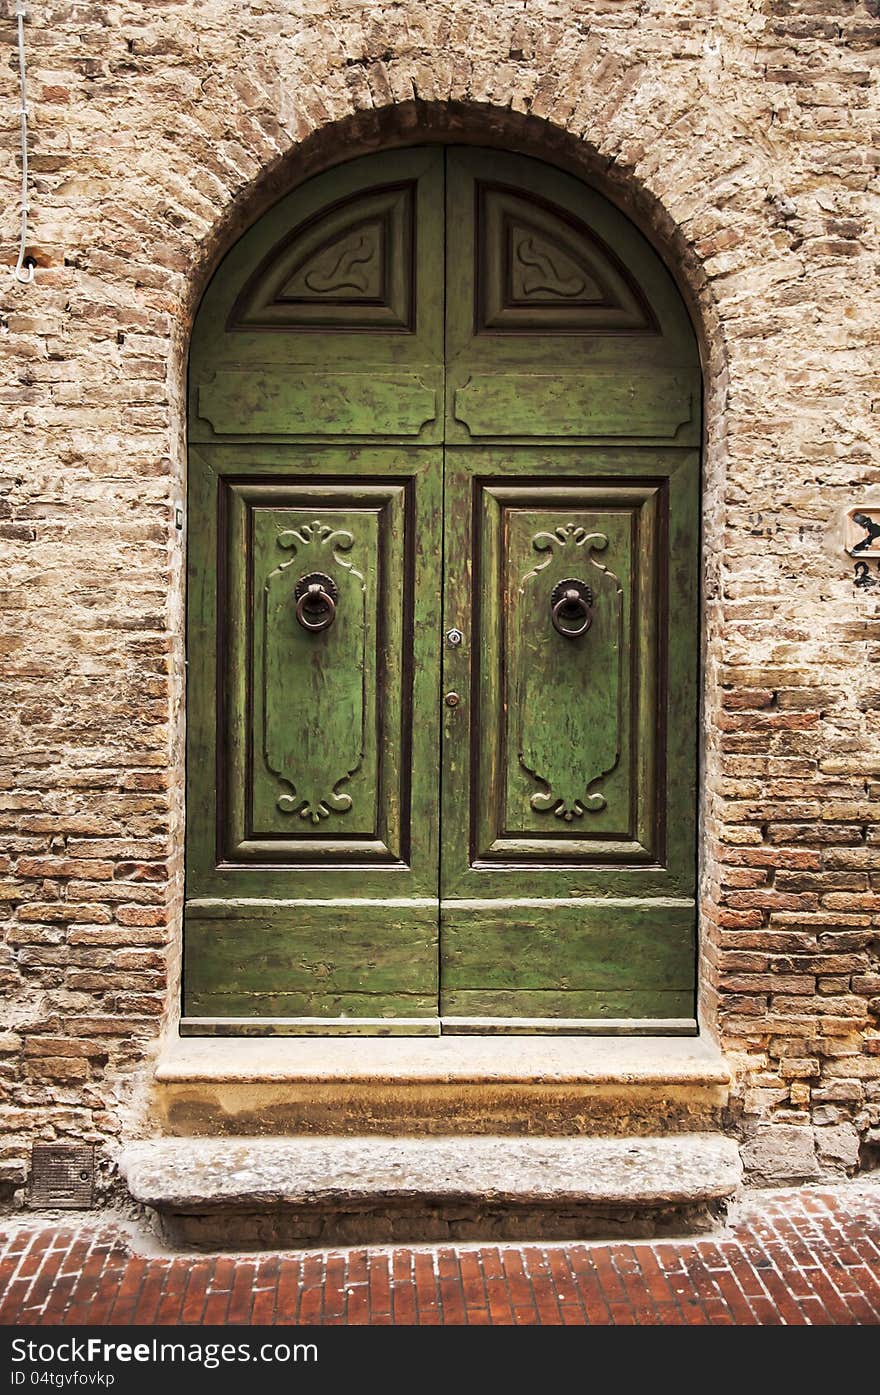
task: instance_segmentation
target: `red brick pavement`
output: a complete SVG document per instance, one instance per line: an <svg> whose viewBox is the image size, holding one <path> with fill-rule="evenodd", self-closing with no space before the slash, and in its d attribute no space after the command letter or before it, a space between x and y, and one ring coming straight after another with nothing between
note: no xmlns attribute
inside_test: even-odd
<svg viewBox="0 0 880 1395"><path fill-rule="evenodd" d="M0 1323L29 1325L186 1324L748 1324L880 1324L880 1181L869 1180L835 1187L752 1194L723 1233L712 1238L657 1242L416 1246L248 1255L146 1255L134 1234L114 1221L95 1219L48 1225L15 1219L0 1234Z"/></svg>

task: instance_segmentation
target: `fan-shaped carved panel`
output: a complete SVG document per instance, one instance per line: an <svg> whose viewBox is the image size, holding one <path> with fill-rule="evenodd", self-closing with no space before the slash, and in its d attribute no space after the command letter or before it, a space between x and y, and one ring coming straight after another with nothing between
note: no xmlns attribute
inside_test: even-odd
<svg viewBox="0 0 880 1395"><path fill-rule="evenodd" d="M297 227L268 253L241 292L230 315L230 330L412 330L414 321L414 182L371 189L337 203Z"/></svg>
<svg viewBox="0 0 880 1395"><path fill-rule="evenodd" d="M607 298L607 292L593 272L562 246L556 245L539 230L523 222L511 223L507 226L507 235L511 245L508 251L510 270L510 299L512 304L558 303L575 304L603 304Z"/></svg>
<svg viewBox="0 0 880 1395"><path fill-rule="evenodd" d="M499 185L478 184L477 279L477 330L495 333L583 333L656 332L656 323L644 295L610 248L581 221L552 204Z"/></svg>
<svg viewBox="0 0 880 1395"><path fill-rule="evenodd" d="M281 289L279 299L285 303L333 300L345 304L369 301L379 303L383 299L385 226L381 219L372 219L347 229L339 236L334 237L299 263L289 280Z"/></svg>

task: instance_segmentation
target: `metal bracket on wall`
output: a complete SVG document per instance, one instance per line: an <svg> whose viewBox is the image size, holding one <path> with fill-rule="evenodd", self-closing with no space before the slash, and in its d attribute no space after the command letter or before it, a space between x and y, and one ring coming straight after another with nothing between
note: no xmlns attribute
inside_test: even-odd
<svg viewBox="0 0 880 1395"><path fill-rule="evenodd" d="M25 255L27 241L29 208L28 197L28 138L24 25L25 11L22 0L18 0L16 7L20 103L21 163L21 203L20 242L17 262L13 272L15 279L24 284L30 284L34 279L35 261Z"/></svg>
<svg viewBox="0 0 880 1395"><path fill-rule="evenodd" d="M860 504L850 508L844 516L843 535L844 549L854 561L853 583L855 587L864 590L871 589L880 584L880 505ZM868 565L874 562L878 575L873 574L875 569Z"/></svg>

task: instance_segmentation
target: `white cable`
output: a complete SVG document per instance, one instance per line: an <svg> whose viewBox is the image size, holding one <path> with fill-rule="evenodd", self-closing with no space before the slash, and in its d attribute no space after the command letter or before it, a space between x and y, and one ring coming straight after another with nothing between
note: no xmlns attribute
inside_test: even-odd
<svg viewBox="0 0 880 1395"><path fill-rule="evenodd" d="M22 0L17 0L16 8L21 107L20 112L21 134L21 222L19 255L14 271L15 279L25 284L29 284L33 281L35 268L33 260L29 259L25 267L25 252L28 230L28 168L26 84L24 38L24 22L25 12Z"/></svg>

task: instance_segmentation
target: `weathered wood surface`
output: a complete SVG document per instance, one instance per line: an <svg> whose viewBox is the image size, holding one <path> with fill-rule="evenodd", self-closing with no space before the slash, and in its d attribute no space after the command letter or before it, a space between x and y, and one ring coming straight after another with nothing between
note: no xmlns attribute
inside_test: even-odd
<svg viewBox="0 0 880 1395"><path fill-rule="evenodd" d="M434 905L368 903L354 899L348 906L301 902L293 906L271 905L243 916L240 906L230 905L228 914L207 915L193 907L186 920L185 972L187 1014L191 1016L247 1017L350 1016L386 1017L437 1015L437 914Z"/></svg>
<svg viewBox="0 0 880 1395"><path fill-rule="evenodd" d="M459 990L443 988L440 1007L444 1017L482 1017L548 1019L558 1018L611 1019L684 1019L693 1012L694 990L692 983L682 990L614 990L502 989Z"/></svg>
<svg viewBox="0 0 880 1395"><path fill-rule="evenodd" d="M544 372L533 373L473 374L454 393L454 415L473 438L546 437L675 437L679 429L690 422L693 410L691 394L682 378L660 373L646 377L603 374L592 376L577 375L569 371L555 374Z"/></svg>
<svg viewBox="0 0 880 1395"><path fill-rule="evenodd" d="M211 381L202 383L199 390L199 415L219 435L242 435L242 422L247 424L247 434L287 437L335 437L416 436L437 417L437 388L415 373L303 373L294 378L289 370L255 368L249 371L219 370Z"/></svg>
<svg viewBox="0 0 880 1395"><path fill-rule="evenodd" d="M499 152L432 147L361 159L317 177L269 211L231 250L208 289L194 329L190 377L191 445L188 744L187 1029L312 1030L361 1021L364 1031L435 1030L441 1010L452 1019L668 1020L672 1031L693 1019L700 373L695 341L673 281L636 229L604 199L558 170ZM337 620L324 634L305 635L292 618L291 594L301 570L326 572L340 593ZM552 630L552 589L572 577L591 588L592 626L579 640ZM441 645L444 630L462 631L459 647Z"/></svg>
<svg viewBox="0 0 880 1395"><path fill-rule="evenodd" d="M205 529L191 542L190 641L188 732L191 741L188 894L243 894L241 865L260 864L259 889L265 896L290 896L290 866L307 866L310 894L330 896L353 885L359 869L382 863L395 870L393 895L436 894L436 793L431 771L436 760L440 566L437 554L419 547L419 537L440 529L440 473L434 453L271 447L255 458L247 447L203 447L191 457L191 490L205 510ZM277 540L326 519L332 532L350 532L353 545L320 565L349 586L334 624L327 632L308 635L295 623L293 594L298 576L315 569L307 559L323 541ZM304 764L316 786L353 801L315 822L277 804L294 789ZM274 712L281 731L311 726L282 779L266 752L266 712ZM276 645L266 645L266 582L283 566L273 585L280 587ZM363 895L375 895L388 876L377 871L378 881L356 882ZM218 752L216 792L204 785L214 751Z"/></svg>
<svg viewBox="0 0 880 1395"><path fill-rule="evenodd" d="M628 593L632 567L630 518L573 510L516 511L504 528L508 546L501 603L505 669L507 674L505 714L510 726L504 780L507 830L548 832L548 813L572 825L577 820L585 834L592 833L591 816L608 809L607 783L618 770L628 735L630 682L628 630L632 606ZM554 600L572 581L582 584L589 598L581 601L586 610L561 623L574 629L587 624L586 632L571 637L559 633L553 622ZM628 750L619 782L625 791L617 825L628 818ZM524 797L521 773L532 781L530 792Z"/></svg>
<svg viewBox="0 0 880 1395"><path fill-rule="evenodd" d="M375 825L375 700L377 687L375 585L378 557L377 517L334 512L313 519L314 511L260 510L254 520L255 550L252 675L254 706L261 719L262 740L253 742L252 757L281 783L274 789L274 809L286 816L298 816L316 826L324 819L353 831L372 833ZM335 609L327 629L310 632L297 619L297 578L316 573L327 578L327 592ZM371 776L361 814L347 786L367 761ZM367 607L367 574L372 581L369 614Z"/></svg>
<svg viewBox="0 0 880 1395"><path fill-rule="evenodd" d="M528 901L444 902L441 950L443 989L548 989L565 993L576 990L689 990L693 984L692 934L693 908L691 900L611 898L562 902L536 897Z"/></svg>
<svg viewBox="0 0 880 1395"><path fill-rule="evenodd" d="M445 626L458 625L467 640L458 650L444 650L444 686L467 696L458 707L444 712L443 897L694 896L697 708L696 554L694 544L698 502L696 453L672 450L523 447L449 447L446 454L446 513ZM614 624L614 600L583 638L570 642L552 631L549 586L539 572L524 587L524 579L546 555L566 552L578 536L589 537L601 531L610 544L594 555L602 564L613 551L620 589L620 632ZM533 794L546 790L524 757L537 732L554 766L566 744L579 771L582 812L569 819L555 816L558 797L544 810L531 805ZM545 552L534 550L533 539L571 525L582 530ZM591 704L591 644L600 665L598 703L589 725L581 720ZM617 723L609 711L608 666L618 661ZM553 583L565 574L588 577L590 558L583 567L554 562ZM674 575L665 542L667 529L680 541ZM590 792L603 795L604 807L585 807ZM608 749L614 744L619 755L606 770ZM522 607L531 592L535 608ZM464 569L454 559L473 559Z"/></svg>

